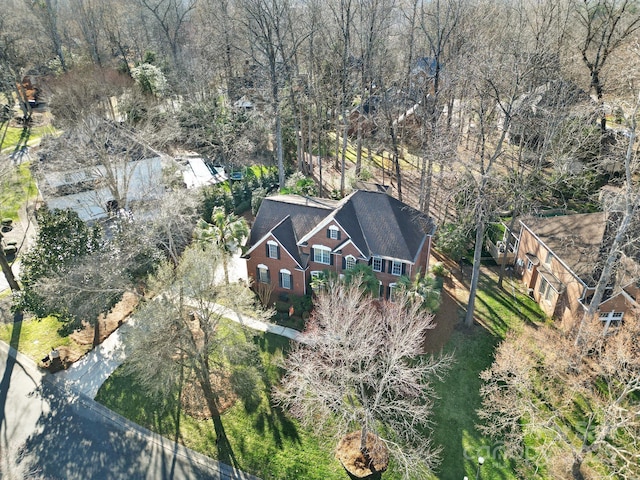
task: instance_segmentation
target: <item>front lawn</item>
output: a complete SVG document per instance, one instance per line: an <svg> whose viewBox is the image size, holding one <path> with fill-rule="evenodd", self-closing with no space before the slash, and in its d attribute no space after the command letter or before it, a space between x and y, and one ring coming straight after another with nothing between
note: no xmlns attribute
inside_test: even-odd
<svg viewBox="0 0 640 480"><path fill-rule="evenodd" d="M2 153L10 153L10 150L15 147L20 139L23 132L23 127L9 127L8 129L2 145ZM38 126L31 128L29 139L29 143L34 141L45 135L53 135L56 133L56 129L51 126Z"/></svg>
<svg viewBox="0 0 640 480"><path fill-rule="evenodd" d="M37 193L37 188L31 174L28 163L23 163L15 168L7 169L3 176L1 181L0 206L0 218L10 218L15 221L18 220L18 212L21 206L25 204L29 199L34 197Z"/></svg>
<svg viewBox="0 0 640 480"><path fill-rule="evenodd" d="M126 375L122 366L101 388L95 400L133 421L199 452L265 479L275 479L344 480L345 474L340 465L332 456L333 444L324 442L302 428L280 409L272 405L269 398L270 386L279 380L280 372L277 366L277 360L290 342L282 337L270 334L259 334L255 338L261 353L263 368L262 379L250 395L240 399L220 417L230 449L222 447L226 442L216 442L212 420L197 420L181 411L176 395L161 401L150 398L137 386L134 378Z"/></svg>
<svg viewBox="0 0 640 480"><path fill-rule="evenodd" d="M24 320L19 322L0 324L0 339L31 358L37 362L43 358L50 352L52 348L66 347L80 355L86 353L91 347L91 345L80 345L68 336L63 336L61 333L65 325L58 319L52 315L44 318L33 318Z"/></svg>

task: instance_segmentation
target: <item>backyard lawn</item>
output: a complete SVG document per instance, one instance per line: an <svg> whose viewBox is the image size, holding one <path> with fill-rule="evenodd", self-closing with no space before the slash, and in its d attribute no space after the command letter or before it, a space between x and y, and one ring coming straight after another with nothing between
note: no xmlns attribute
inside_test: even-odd
<svg viewBox="0 0 640 480"><path fill-rule="evenodd" d="M37 193L37 188L30 172L28 163L23 163L16 168L6 171L2 178L0 185L1 186L0 201L0 218L10 218L15 221L18 220L18 212L21 206L25 204L29 199L34 197Z"/></svg>
<svg viewBox="0 0 640 480"><path fill-rule="evenodd" d="M436 477L442 480L458 480L464 477L475 478L477 471L477 459L482 456L486 461L480 470L482 479L498 479L505 480L518 478L513 471L513 465L501 458L501 445L479 434L474 427L478 422L476 411L481 405L479 373L492 365L494 349L509 329L519 329L526 323L542 323L547 320L536 303L518 290L518 284L505 278L504 291L498 288L495 270L483 268L476 303L476 318L482 325L475 324L471 329L457 327L444 351L454 353L456 361L445 382L435 385L440 398L434 412L435 424L434 441L443 447L442 462Z"/></svg>

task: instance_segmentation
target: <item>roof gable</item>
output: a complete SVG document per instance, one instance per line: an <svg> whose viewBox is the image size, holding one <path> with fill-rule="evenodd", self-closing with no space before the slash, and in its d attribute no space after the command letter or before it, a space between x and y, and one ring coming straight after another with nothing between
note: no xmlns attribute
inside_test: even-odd
<svg viewBox="0 0 640 480"><path fill-rule="evenodd" d="M428 235L432 235L435 227L433 222L428 216L382 192L357 191L339 202L288 195L265 198L261 206L252 229L248 245L250 249L270 232L274 235L283 246L295 257L299 264L304 264L297 245L321 226L335 221L346 233L358 250L368 257L374 255L414 262Z"/></svg>

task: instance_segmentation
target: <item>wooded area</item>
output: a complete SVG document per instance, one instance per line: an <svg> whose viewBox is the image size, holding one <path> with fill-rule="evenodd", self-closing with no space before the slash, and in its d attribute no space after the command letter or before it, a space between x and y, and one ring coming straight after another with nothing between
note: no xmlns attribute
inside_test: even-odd
<svg viewBox="0 0 640 480"><path fill-rule="evenodd" d="M242 178L252 167L261 169L246 199L241 186L229 188L233 206L219 205L215 188L204 193L203 207L183 198L175 172L163 166L163 181L172 195L152 205L160 214L135 232L120 232L118 244L80 249L74 264L42 263L42 251L26 257L21 302L43 304L47 294L67 309L98 314L108 310L125 289L121 263L161 256L171 262L161 268L177 268L192 238L197 216L202 218L195 237L216 238L226 255L247 232L231 211L241 204L256 211L263 197L275 190L341 199L361 181L383 184L393 196L431 216L438 225L436 247L462 266L464 257L472 265L465 327L472 328L483 249L495 223L504 222L510 231L519 229L517 219L550 211L561 213L611 212L618 221L608 244L602 246L591 297L584 299L585 313L571 325L509 335L497 351L495 364L483 373L485 402L481 415L485 433L506 440L506 455L521 456L526 437L558 436L565 444L548 471L584 479L582 469L594 455L612 457L597 468L624 479L638 476L638 329L628 328L615 339L594 331L592 321L615 278L622 253L639 260L640 175L636 141L637 116L640 103L640 2L636 0L50 0L4 0L0 15L0 152L10 126L23 132L11 152L13 159L26 149L32 127L51 123L59 133L43 139L31 171L41 177L58 170L100 170L101 181L114 199L115 210L129 202L132 169L121 173L117 166L148 158L177 158L190 151ZM562 423L576 412L571 392L554 392L551 411L559 404L560 420L521 392L544 391L541 382L570 382L581 387L579 401L592 405L582 437ZM147 304L147 316L173 307L187 327L199 321L203 332L217 328L218 318L209 311L189 318L185 305L169 297L164 304ZM551 353L528 345L558 345L568 356L553 366ZM190 367L205 391L214 389L195 359ZM525 457L518 466L527 476L538 467ZM134 248L145 244L160 248L162 255ZM11 269L0 251L3 272L13 279ZM615 416L616 401L631 411ZM96 263L112 265L97 276ZM228 281L227 256L220 257ZM573 457L569 462L557 460L569 451ZM278 177L268 181L262 166ZM180 290L179 278L165 284ZM499 281L501 287L507 264L502 264ZM153 326L161 338L164 323ZM86 284L103 286L87 293ZM627 357L614 359L615 348ZM68 297L54 293L66 287ZM537 367L538 376L523 372ZM50 243L37 246L50 252Z"/></svg>

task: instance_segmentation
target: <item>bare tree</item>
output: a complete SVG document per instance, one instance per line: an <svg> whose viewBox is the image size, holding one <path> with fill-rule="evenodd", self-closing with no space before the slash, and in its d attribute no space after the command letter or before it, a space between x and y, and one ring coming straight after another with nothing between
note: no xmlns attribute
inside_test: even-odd
<svg viewBox="0 0 640 480"><path fill-rule="evenodd" d="M221 261L221 255L213 245L205 246L195 245L185 251L177 267L170 263L164 264L158 271L151 283L151 290L160 294L154 299L146 301L135 314L135 329L132 333L128 347L131 351L127 365L128 372L133 373L150 394L166 395L174 393L186 382L195 382L201 389L213 423L218 449L221 454L231 452L220 415L220 400L224 393L218 385L225 384L216 380L229 378L234 372L251 364L250 358L256 354L250 350L250 342L233 340L238 333L236 323L231 322L222 329L220 324L227 313L216 303L221 302L230 306L239 316L248 311L258 318L262 318L262 310L256 309L253 294L245 285L239 283L225 284L218 282L216 273ZM237 466L233 458L219 458L226 463Z"/></svg>
<svg viewBox="0 0 640 480"><path fill-rule="evenodd" d="M370 448L370 435L377 437L396 462L395 466L405 478L418 478L437 463L437 452L426 433L429 429L434 395L431 381L436 378L441 379L451 362L448 356L437 358L423 355L422 344L425 336L433 326L432 316L420 309L420 305L401 295L393 302L380 301L368 295L355 278L351 284L330 280L326 290L318 295L314 312L300 343L293 348L285 362L286 373L279 388L275 392L276 399L305 424L322 433L331 428L340 437L350 430L359 428L357 445L366 467L373 468L372 461L381 453L375 448ZM344 464L348 470L354 465Z"/></svg>
<svg viewBox="0 0 640 480"><path fill-rule="evenodd" d="M606 117L602 103L604 94L604 81L602 77L603 69L612 53L633 35L640 27L640 16L635 2L631 0L599 0L595 1L583 0L576 0L572 2L578 26L576 40L582 61L589 71L590 78L589 87L594 90L598 101L603 109L601 113L601 127L602 133L606 132Z"/></svg>
<svg viewBox="0 0 640 480"><path fill-rule="evenodd" d="M535 328L527 327L520 333L511 332L497 349L493 365L480 375L485 382L481 390L483 404L479 414L484 423L478 427L484 433L504 442L504 454L517 462L521 475L530 479L540 467L545 467L552 478L587 478L586 461L603 464L612 477L623 479L637 478L640 473L640 448L636 440L640 435L640 421L638 397L640 390L640 353L638 346L640 323L637 318L630 318L614 332L603 336L600 322L588 324L583 331L584 340L589 346L589 350L576 346L574 336L550 326ZM535 450L525 449L525 436L537 443Z"/></svg>
<svg viewBox="0 0 640 480"><path fill-rule="evenodd" d="M616 288L624 288L626 285L615 282L615 271L625 256L637 257L640 250L640 240L635 229L640 208L640 185L637 179L638 167L637 151L635 146L637 131L637 117L640 107L640 94L639 94L634 108L629 117L629 138L624 160L624 182L621 193L613 203L611 210L618 210L618 215L612 215L617 221L612 238L609 245L604 245L606 256L599 267L600 274L591 299L580 322L576 342L581 342L581 332L585 324L593 319L603 299L606 289L617 283ZM638 271L631 274L637 277Z"/></svg>
<svg viewBox="0 0 640 480"><path fill-rule="evenodd" d="M160 28L166 41L169 46L172 60L175 67L182 65L180 57L180 51L185 33L185 25L188 20L190 14L195 7L197 0L180 1L176 0L139 0L141 6L150 12Z"/></svg>
<svg viewBox="0 0 640 480"><path fill-rule="evenodd" d="M290 73L290 65L299 47L301 40L292 36L292 7L289 0L242 0L245 14L245 25L251 38L251 53L253 59L266 75L269 85L270 101L274 119L276 150L276 157L279 173L279 184L280 188L284 187L284 156L283 133L282 93L285 86L291 82Z"/></svg>

